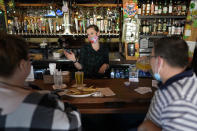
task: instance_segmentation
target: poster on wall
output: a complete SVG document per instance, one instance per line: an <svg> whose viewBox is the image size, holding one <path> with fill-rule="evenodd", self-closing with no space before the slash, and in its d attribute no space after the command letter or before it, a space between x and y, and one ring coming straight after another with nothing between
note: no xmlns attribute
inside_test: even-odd
<svg viewBox="0 0 197 131"><path fill-rule="evenodd" d="M130 18L135 16L136 15L138 6L137 5L137 0L123 0L123 14L125 18Z"/></svg>

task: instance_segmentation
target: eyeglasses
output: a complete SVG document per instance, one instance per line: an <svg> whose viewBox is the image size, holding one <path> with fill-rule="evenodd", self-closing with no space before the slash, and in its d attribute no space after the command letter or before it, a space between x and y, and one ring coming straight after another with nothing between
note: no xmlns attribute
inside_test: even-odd
<svg viewBox="0 0 197 131"><path fill-rule="evenodd" d="M148 58L150 61L153 57L154 58L158 56L148 56Z"/></svg>

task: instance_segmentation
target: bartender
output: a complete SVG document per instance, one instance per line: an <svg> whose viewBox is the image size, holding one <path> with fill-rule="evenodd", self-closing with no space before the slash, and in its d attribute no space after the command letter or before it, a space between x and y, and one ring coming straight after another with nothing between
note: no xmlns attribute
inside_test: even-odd
<svg viewBox="0 0 197 131"><path fill-rule="evenodd" d="M69 51L64 51L65 56L70 60L73 61L74 65L78 70L82 70L84 72L85 76L85 77L92 78L101 78L105 76L104 74L109 67L109 56L108 49L103 45L99 43L99 37L100 33L98 27L95 25L90 25L87 29L88 41L91 43L85 45L81 48L80 53L79 59L76 58L74 53L72 51L68 52Z"/></svg>

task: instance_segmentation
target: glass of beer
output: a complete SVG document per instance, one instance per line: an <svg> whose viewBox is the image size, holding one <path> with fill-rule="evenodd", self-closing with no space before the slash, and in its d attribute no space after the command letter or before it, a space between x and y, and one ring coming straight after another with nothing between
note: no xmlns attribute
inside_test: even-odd
<svg viewBox="0 0 197 131"><path fill-rule="evenodd" d="M138 60L136 63L136 65L137 69L144 70L142 71L147 71L151 70L150 59L147 55L146 57L143 57L139 59Z"/></svg>
<svg viewBox="0 0 197 131"><path fill-rule="evenodd" d="M84 72L80 71L76 71L78 72L75 72L75 76L76 84L77 87L83 86Z"/></svg>

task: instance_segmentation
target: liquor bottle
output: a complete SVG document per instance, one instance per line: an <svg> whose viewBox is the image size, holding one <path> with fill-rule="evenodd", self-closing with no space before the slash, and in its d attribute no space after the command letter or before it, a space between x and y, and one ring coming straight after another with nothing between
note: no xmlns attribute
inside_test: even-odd
<svg viewBox="0 0 197 131"><path fill-rule="evenodd" d="M146 7L146 11L145 15L150 15L150 2L151 1L147 0Z"/></svg>
<svg viewBox="0 0 197 131"><path fill-rule="evenodd" d="M175 20L173 18L172 24L171 35L174 35L175 33L176 28L175 25Z"/></svg>
<svg viewBox="0 0 197 131"><path fill-rule="evenodd" d="M153 23L153 26L152 35L156 35L157 33L157 20L155 19Z"/></svg>
<svg viewBox="0 0 197 131"><path fill-rule="evenodd" d="M168 19L167 24L167 26L168 34L171 35L172 28L171 21L172 23L171 19Z"/></svg>
<svg viewBox="0 0 197 131"><path fill-rule="evenodd" d="M165 0L163 8L163 12L162 13L163 15L167 15L168 12L167 1Z"/></svg>
<svg viewBox="0 0 197 131"><path fill-rule="evenodd" d="M142 11L141 4L141 0L138 0L138 15L141 15Z"/></svg>
<svg viewBox="0 0 197 131"><path fill-rule="evenodd" d="M144 20L142 24L142 25L143 30L142 28L143 32L142 30L143 33L141 34L146 35L146 21Z"/></svg>
<svg viewBox="0 0 197 131"><path fill-rule="evenodd" d="M165 35L169 34L167 32L167 23L166 19L164 19L163 24L163 29L162 27L163 33Z"/></svg>
<svg viewBox="0 0 197 131"><path fill-rule="evenodd" d="M162 26L161 19L159 19L158 22L157 34L161 34L162 32Z"/></svg>
<svg viewBox="0 0 197 131"><path fill-rule="evenodd" d="M186 3L184 0L182 3L181 15L186 15L187 8Z"/></svg>
<svg viewBox="0 0 197 131"><path fill-rule="evenodd" d="M142 1L142 14L140 15L145 15L146 11L146 5L144 1Z"/></svg>
<svg viewBox="0 0 197 131"><path fill-rule="evenodd" d="M154 7L155 9L154 5L155 7L154 2L153 0L151 2L151 8L150 15L154 15Z"/></svg>
<svg viewBox="0 0 197 131"><path fill-rule="evenodd" d="M182 8L181 1L178 1L177 4L177 15L180 16L182 11Z"/></svg>
<svg viewBox="0 0 197 131"><path fill-rule="evenodd" d="M152 25L148 19L147 24L147 28L146 26L147 29L146 31L148 36L149 35L151 34L152 26Z"/></svg>
<svg viewBox="0 0 197 131"><path fill-rule="evenodd" d="M161 0L158 5L158 14L161 15L162 13L162 5Z"/></svg>
<svg viewBox="0 0 197 131"><path fill-rule="evenodd" d="M182 33L182 29L180 21L177 21L177 35L181 35Z"/></svg>
<svg viewBox="0 0 197 131"><path fill-rule="evenodd" d="M154 8L154 15L157 15L158 13L158 1L156 0Z"/></svg>
<svg viewBox="0 0 197 131"><path fill-rule="evenodd" d="M178 1L174 0L173 7L173 13L171 14L176 15L177 15L177 2Z"/></svg>
<svg viewBox="0 0 197 131"><path fill-rule="evenodd" d="M171 15L172 15L172 8L173 10L172 0L170 0L168 11L168 14Z"/></svg>

